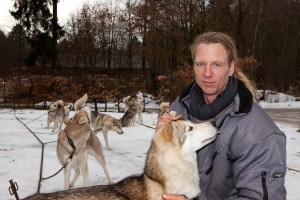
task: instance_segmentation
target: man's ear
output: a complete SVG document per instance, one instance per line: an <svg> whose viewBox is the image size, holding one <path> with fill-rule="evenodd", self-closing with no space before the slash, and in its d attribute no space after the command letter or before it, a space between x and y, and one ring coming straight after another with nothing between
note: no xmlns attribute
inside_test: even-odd
<svg viewBox="0 0 300 200"><path fill-rule="evenodd" d="M229 71L229 76L233 76L235 69L235 62L233 61L231 61L230 65L229 68L230 66Z"/></svg>

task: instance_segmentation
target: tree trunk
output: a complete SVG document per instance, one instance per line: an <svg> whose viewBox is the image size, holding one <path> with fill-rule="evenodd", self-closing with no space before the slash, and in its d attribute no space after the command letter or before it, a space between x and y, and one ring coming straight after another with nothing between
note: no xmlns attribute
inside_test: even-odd
<svg viewBox="0 0 300 200"><path fill-rule="evenodd" d="M52 28L53 42L53 50L52 65L53 75L56 70L55 70L57 67L57 41L58 37L57 33L58 29L57 16L57 6L58 0L53 0L53 17L52 22L53 30Z"/></svg>

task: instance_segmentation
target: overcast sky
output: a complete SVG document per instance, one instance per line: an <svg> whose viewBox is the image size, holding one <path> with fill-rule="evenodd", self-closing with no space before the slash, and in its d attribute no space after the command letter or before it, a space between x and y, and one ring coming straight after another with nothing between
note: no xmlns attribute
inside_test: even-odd
<svg viewBox="0 0 300 200"><path fill-rule="evenodd" d="M80 9L83 4L83 3L92 4L97 1L97 2L106 1L104 0L60 0L58 4L58 16L60 25L64 24L69 17L71 13L75 12L76 10ZM12 27L13 27L16 22L11 15L10 16L9 10L13 8L14 0L1 0L0 9L0 29L6 33L10 32Z"/></svg>

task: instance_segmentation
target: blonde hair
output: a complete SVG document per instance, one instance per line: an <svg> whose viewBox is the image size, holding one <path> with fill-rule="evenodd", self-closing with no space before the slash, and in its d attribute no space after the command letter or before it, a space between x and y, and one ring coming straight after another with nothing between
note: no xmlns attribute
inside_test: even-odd
<svg viewBox="0 0 300 200"><path fill-rule="evenodd" d="M235 66L234 76L238 79L244 82L244 83L247 88L251 93L255 102L257 102L257 94L255 84L251 81L249 79L244 73L240 67L238 54L237 51L235 43L233 39L233 38L226 34L221 32L207 32L197 36L194 40L193 44L190 47L191 52L193 61L195 60L195 56L198 45L202 43L206 44L217 43L221 44L226 50L227 51L229 64L234 60Z"/></svg>

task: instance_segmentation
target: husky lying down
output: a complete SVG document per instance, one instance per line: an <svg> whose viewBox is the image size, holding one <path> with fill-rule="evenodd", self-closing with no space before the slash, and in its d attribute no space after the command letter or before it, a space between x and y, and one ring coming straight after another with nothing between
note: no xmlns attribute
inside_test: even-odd
<svg viewBox="0 0 300 200"><path fill-rule="evenodd" d="M197 168L196 151L214 140L217 135L216 129L209 123L194 124L188 121L180 119L180 116L173 112L170 114L166 114L161 117L157 125L156 131L147 154L144 170L143 174L130 176L112 185L102 185L90 187L80 188L52 193L38 194L25 198L34 200L43 199L56 199L65 200L69 199L104 200L161 200L161 194L167 193L184 195L188 198L193 198L200 194L199 181L199 177Z"/></svg>

